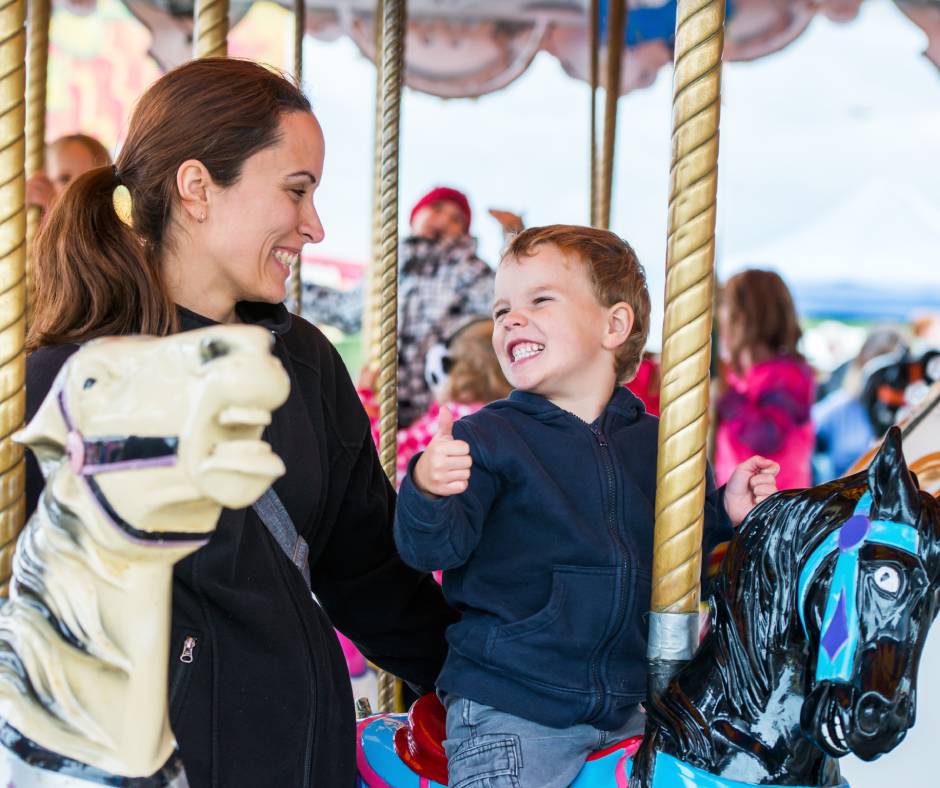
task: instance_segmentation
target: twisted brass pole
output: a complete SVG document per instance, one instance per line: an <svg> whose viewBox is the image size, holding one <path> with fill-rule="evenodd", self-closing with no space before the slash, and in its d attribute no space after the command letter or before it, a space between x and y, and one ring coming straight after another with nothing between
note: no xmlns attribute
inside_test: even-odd
<svg viewBox="0 0 940 788"><path fill-rule="evenodd" d="M599 21L600 17L599 0L591 0L590 11L590 141L590 226L597 226L598 201L597 164L597 133L596 102L599 77Z"/></svg>
<svg viewBox="0 0 940 788"><path fill-rule="evenodd" d="M625 45L625 30L627 21L626 0L609 0L607 20L607 47L604 134L598 200L599 200L597 226L605 229L609 229L612 197L612 188L617 118L617 110L620 94L623 49Z"/></svg>
<svg viewBox="0 0 940 788"><path fill-rule="evenodd" d="M30 0L28 7L28 55L26 111L25 172L27 179L44 169L46 97L50 14L51 0ZM26 282L27 296L31 298L32 288L30 259L32 242L39 228L42 216L39 206L31 206L27 211L26 239L27 257Z"/></svg>
<svg viewBox="0 0 940 788"><path fill-rule="evenodd" d="M724 0L679 0L676 31L671 180L668 220L666 298L663 337L661 398L655 515L652 609L650 632L651 689L658 692L681 661L688 659L697 644L708 417L710 341L714 280L714 248L720 96L720 70L723 42Z"/></svg>
<svg viewBox="0 0 940 788"><path fill-rule="evenodd" d="M378 383L380 402L380 458L386 474L393 483L396 477L397 433L397 317L398 277L398 182L400 109L403 73L405 17L406 13L405 0L386 0L383 4L382 62L381 191L379 205L381 221L381 265L380 269L381 301L379 312L379 371ZM379 711L392 710L394 703L394 677L383 672L379 676Z"/></svg>
<svg viewBox="0 0 940 788"><path fill-rule="evenodd" d="M382 224L380 207L382 187L381 169L382 163L382 107L383 91L382 64L383 0L377 0L374 22L375 26L375 62L376 74L374 107L372 229L371 258L367 273L366 291L367 297L365 301L362 326L362 341L366 351L367 363L371 365L378 364L379 354L379 335L377 328L381 295L381 284L379 271L381 266Z"/></svg>
<svg viewBox="0 0 940 788"><path fill-rule="evenodd" d="M305 0L295 0L294 7L294 75L297 85L303 89L303 44L306 20ZM294 311L298 315L302 314L302 249L299 255L291 273L292 296Z"/></svg>
<svg viewBox="0 0 940 788"><path fill-rule="evenodd" d="M25 56L26 52L25 17L25 0L8 0L0 3L0 593L7 594L13 551L24 520L25 506L24 496L25 472L22 447L12 442L11 434L22 426L25 409L25 356L23 351L25 328L25 242L26 224L24 201Z"/></svg>
<svg viewBox="0 0 940 788"><path fill-rule="evenodd" d="M194 58L215 57L227 57L227 38L229 23L229 0L196 0L194 12Z"/></svg>

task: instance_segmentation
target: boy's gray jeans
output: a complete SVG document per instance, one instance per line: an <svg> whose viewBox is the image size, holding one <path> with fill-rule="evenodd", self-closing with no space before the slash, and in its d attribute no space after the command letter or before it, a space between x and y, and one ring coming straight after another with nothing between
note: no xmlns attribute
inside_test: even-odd
<svg viewBox="0 0 940 788"><path fill-rule="evenodd" d="M631 736L643 734L646 716L638 705L635 713L621 729L608 732L584 724L562 729L547 727L454 695L445 695L447 736L444 746L448 759L450 788L567 788L575 778L590 754Z"/></svg>

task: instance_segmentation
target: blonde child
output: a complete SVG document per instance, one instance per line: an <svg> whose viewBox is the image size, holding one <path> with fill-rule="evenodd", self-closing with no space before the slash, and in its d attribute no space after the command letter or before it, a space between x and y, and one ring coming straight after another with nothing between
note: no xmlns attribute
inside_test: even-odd
<svg viewBox="0 0 940 788"><path fill-rule="evenodd" d="M496 272L493 346L513 393L454 423L443 410L439 431L404 479L396 509L395 539L404 560L415 567L444 568L444 595L463 615L447 632L450 650L437 684L447 710L447 751L451 785L478 784L547 788L569 785L591 752L643 729L640 702L646 694L646 613L649 607L658 422L629 390L616 384L631 377L641 359L649 323L649 299L644 274L630 246L612 233L591 228L558 225L525 230L512 240ZM724 538L758 501L775 490L775 463L756 457L741 465L720 495L709 486L706 508L706 542Z"/></svg>

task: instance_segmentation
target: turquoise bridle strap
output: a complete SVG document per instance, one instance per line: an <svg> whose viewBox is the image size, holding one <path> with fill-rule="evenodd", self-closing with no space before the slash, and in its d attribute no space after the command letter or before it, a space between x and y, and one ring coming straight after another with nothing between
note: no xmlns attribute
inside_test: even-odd
<svg viewBox="0 0 940 788"><path fill-rule="evenodd" d="M859 572L859 552L865 544L878 544L892 547L919 558L919 534L914 526L904 523L869 519L873 499L867 491L858 502L853 515L836 530L829 534L810 556L800 574L798 588L800 620L805 634L809 635L805 617L805 606L811 583L824 561L834 553L838 555L829 588L825 611L821 625L815 681L849 681L853 674L859 636L859 621L857 607Z"/></svg>

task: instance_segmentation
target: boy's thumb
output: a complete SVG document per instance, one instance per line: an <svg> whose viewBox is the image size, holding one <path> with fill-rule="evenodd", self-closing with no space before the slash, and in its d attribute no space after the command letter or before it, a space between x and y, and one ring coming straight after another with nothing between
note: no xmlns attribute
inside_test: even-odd
<svg viewBox="0 0 940 788"><path fill-rule="evenodd" d="M439 413L439 421L438 425L437 436L452 437L453 423L454 419L450 409L446 406L441 406Z"/></svg>

